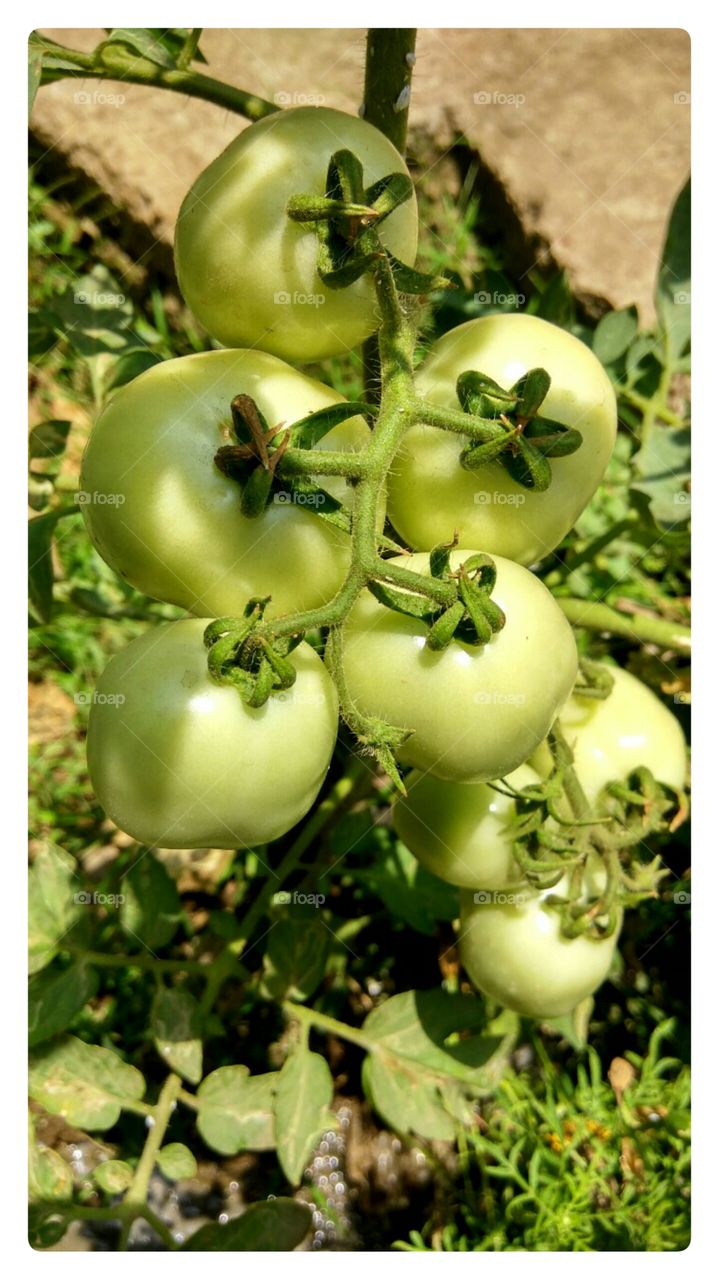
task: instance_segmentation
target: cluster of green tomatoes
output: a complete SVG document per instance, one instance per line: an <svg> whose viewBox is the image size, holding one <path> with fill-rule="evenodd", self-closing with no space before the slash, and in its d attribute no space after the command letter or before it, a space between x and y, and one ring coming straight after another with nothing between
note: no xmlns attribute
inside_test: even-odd
<svg viewBox="0 0 719 1280"><path fill-rule="evenodd" d="M573 897L590 916L612 871L599 850L560 867L556 855L575 818L561 796L547 809L556 763L545 742L557 718L574 752L573 772L593 813L612 809L605 787L642 767L667 787L683 787L686 749L676 720L636 678L612 667L609 696L574 689L579 664L572 630L550 592L528 567L553 552L591 498L610 458L617 426L613 387L593 354L575 337L531 315L491 316L452 329L431 348L414 380L428 420L414 417L390 461L375 514L378 550L402 547L383 539L385 505L393 533L411 552L385 559L333 628L341 651L341 682L303 634L321 636L322 610L340 592L353 566L352 514L361 488L352 472L333 473L332 456L363 455L374 435L363 415L341 411L343 397L293 366L352 350L383 324L371 271L342 266L342 254L364 219L360 203L323 222L323 252L341 263L334 282L318 272L318 227L287 216L288 203L300 192L328 203L332 156L348 152L361 167L367 200L381 205L386 174L408 174L392 143L363 120L322 107L281 111L246 129L198 178L179 211L176 268L187 303L221 348L156 365L114 395L94 427L83 461L84 513L92 541L111 568L147 595L185 608L188 618L151 628L110 662L99 683L89 718L88 759L96 795L117 825L150 847L252 847L278 839L303 818L319 793L334 750L340 714L402 729L398 760L412 769L393 815L399 835L422 864L463 891L460 943L464 965L475 986L512 1008L539 1017L572 1009L607 976L622 910L571 936L556 905L572 880ZM381 245L402 272L414 264L419 226L413 194L381 218ZM462 434L462 412L501 423L509 443L502 456ZM412 588L413 574L455 594L440 618ZM276 629L283 642L272 643L272 623L306 613L307 625ZM531 818L540 803L547 840L543 847ZM321 483L306 481L310 454ZM530 377L546 370L539 395Z"/></svg>

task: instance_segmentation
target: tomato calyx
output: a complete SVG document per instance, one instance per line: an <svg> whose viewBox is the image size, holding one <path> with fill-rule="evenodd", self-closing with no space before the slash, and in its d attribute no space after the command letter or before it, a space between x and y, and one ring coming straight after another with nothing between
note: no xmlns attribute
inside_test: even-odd
<svg viewBox="0 0 719 1280"><path fill-rule="evenodd" d="M208 652L208 668L210 675L217 683L231 685L237 689L246 705L255 708L263 706L273 694L289 689L296 681L296 671L288 656L299 642L300 636L277 638L272 641L259 630L269 598L251 598L246 607L242 618L228 617L217 619L206 628L203 639Z"/></svg>
<svg viewBox="0 0 719 1280"><path fill-rule="evenodd" d="M538 414L551 385L550 375L542 367L528 371L507 391L493 379L479 371L467 370L457 378L456 389L462 410L479 420L476 438L463 450L459 460L465 470L473 471L495 460L503 465L512 479L523 487L538 492L547 491L553 478L549 458L567 456L577 451L582 443L582 435L577 429Z"/></svg>
<svg viewBox="0 0 719 1280"><path fill-rule="evenodd" d="M347 288L366 273L372 271L380 258L385 257L390 263L398 289L404 293L425 295L438 288L453 286L451 281L416 271L397 259L383 247L377 234L377 228L393 211L412 197L413 185L408 175L400 172L389 173L365 189L363 165L351 150L343 149L332 154L328 165L324 197L299 193L288 201L287 214L292 220L306 226L316 235L318 242L317 270L322 282L331 289Z"/></svg>
<svg viewBox="0 0 719 1280"><path fill-rule="evenodd" d="M436 546L430 554L430 574L432 579L450 584L454 590L454 598L445 604L440 604L417 591L394 587L383 581L373 580L368 583L369 589L378 601L392 610L421 620L428 626L427 648L437 651L445 649L453 639L475 647L485 645L505 626L506 615L491 597L497 578L495 562L488 555L478 554L469 557L454 570L450 565L450 553L456 546L456 541Z"/></svg>

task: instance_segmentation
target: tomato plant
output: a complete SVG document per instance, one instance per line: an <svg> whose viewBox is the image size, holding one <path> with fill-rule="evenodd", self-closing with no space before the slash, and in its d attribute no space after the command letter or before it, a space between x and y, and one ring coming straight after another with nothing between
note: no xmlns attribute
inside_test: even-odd
<svg viewBox="0 0 719 1280"><path fill-rule="evenodd" d="M335 689L318 656L306 644L292 654L297 677L293 686L261 708L248 707L231 687L216 685L209 676L203 636L207 621L187 619L145 633L112 660L99 681L90 714L88 734L88 763L94 788L109 817L142 844L169 848L248 847L277 839L297 823L310 808L327 773L336 737L337 705Z"/></svg>
<svg viewBox="0 0 719 1280"><path fill-rule="evenodd" d="M349 148L361 162L367 187L396 170L406 173L406 165L391 143L370 124L344 113L321 107L301 107L277 113L249 127L203 171L186 197L178 217L175 246L177 272L182 290L194 313L216 339L228 347L255 346L292 361L306 361L343 353L362 342L377 326L376 302L369 280L361 278L340 293L324 287L317 275L317 240L307 226L286 219L287 202L300 191L324 197L328 164L335 151ZM382 241L399 260L413 265L417 244L417 213L414 198L391 213L382 231Z"/></svg>

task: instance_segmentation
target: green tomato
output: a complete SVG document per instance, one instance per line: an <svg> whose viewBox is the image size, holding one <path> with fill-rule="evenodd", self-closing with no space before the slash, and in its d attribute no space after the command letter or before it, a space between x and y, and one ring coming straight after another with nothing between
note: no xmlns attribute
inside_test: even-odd
<svg viewBox="0 0 719 1280"><path fill-rule="evenodd" d="M215 683L209 676L203 638L207 619L188 619L151 628L112 659L99 680L90 713L87 744L89 773L98 799L109 816L123 830L143 844L170 848L247 847L276 839L295 825L309 810L326 775L336 740L338 704L335 688L319 656L304 642L291 653L297 676L295 684L257 709L247 707L234 687Z"/></svg>
<svg viewBox="0 0 719 1280"><path fill-rule="evenodd" d="M514 800L485 783L450 783L415 770L406 780L407 795L395 804L393 812L394 826L401 839L424 868L450 884L468 888L502 889L524 882L524 876L513 856L512 841L506 830L516 814ZM527 765L522 765L505 779L516 790L540 782L539 775Z"/></svg>
<svg viewBox="0 0 719 1280"><path fill-rule="evenodd" d="M213 337L226 346L254 346L299 363L344 353L358 345L378 327L377 303L371 279L366 274L349 287L333 290L323 284L317 271L318 241L310 226L293 222L285 211L291 197L302 194L325 195L328 163L334 151L350 149L363 164L365 187L394 172L408 173L404 160L385 136L360 118L327 108L306 107L280 111L246 129L201 173L183 202L176 227L175 258L180 287L191 309ZM381 223L381 241L398 258L411 266L416 256L418 221L414 195Z"/></svg>
<svg viewBox="0 0 719 1280"><path fill-rule="evenodd" d="M455 386L459 374L470 369L487 374L508 390L529 368L544 367L551 377L551 387L539 413L578 429L584 440L575 454L551 459L552 481L546 492L531 492L512 479L498 460L469 473L459 463L468 438L437 428L417 424L409 429L393 465L388 492L389 515L394 526L412 547L426 551L458 532L460 544L476 546L524 564L535 563L554 549L574 524L595 491L609 462L616 435L616 400L612 384L597 358L580 340L543 319L522 314L487 317L465 323L445 334L434 346L417 376L417 391L435 405L459 408Z"/></svg>
<svg viewBox="0 0 719 1280"><path fill-rule="evenodd" d="M572 629L544 584L525 568L496 556L497 580L492 597L506 614L506 624L486 646L473 646L454 640L441 652L426 648L427 626L420 621L384 607L367 590L360 595L344 624L344 667L348 696L359 711L413 732L401 750L403 761L450 781L491 780L508 775L530 756L547 732L573 684L577 669L577 654ZM429 555L417 554L391 561L416 572L428 574ZM469 550L455 550L450 557L454 568L476 552Z"/></svg>
<svg viewBox="0 0 719 1280"><path fill-rule="evenodd" d="M641 766L648 768L659 782L681 791L686 782L687 756L685 739L679 722L652 691L632 674L620 668L607 664L614 680L612 691L606 699L583 698L573 694L562 709L559 718L561 728L574 754L574 769L589 802L594 803L605 785L611 781L625 779L629 773ZM545 777L552 767L547 747L541 746L532 763Z"/></svg>
<svg viewBox="0 0 719 1280"><path fill-rule="evenodd" d="M473 985L508 1008L534 1018L549 1018L568 1013L602 984L610 969L621 924L620 919L614 932L605 938L599 939L584 935L569 939L561 932L559 912L549 905L548 898L563 893L565 881L552 888L538 893L522 888L515 891L463 891L461 895L460 958Z"/></svg>
<svg viewBox="0 0 719 1280"><path fill-rule="evenodd" d="M240 484L221 473L213 461L217 450L228 441L231 400L241 392L253 397L270 425L294 422L314 411L343 401L337 393L264 352L236 350L197 354L157 364L116 393L95 424L83 459L80 496L90 537L101 555L116 572L145 594L180 606L200 616L239 615L250 596L272 596L268 615L308 609L327 601L340 587L350 563L349 535L298 503L273 501L259 518L242 515ZM356 417L334 428L319 442L318 449L361 450L371 435L363 419ZM352 491L343 478L324 477L318 482L329 492L351 504Z"/></svg>

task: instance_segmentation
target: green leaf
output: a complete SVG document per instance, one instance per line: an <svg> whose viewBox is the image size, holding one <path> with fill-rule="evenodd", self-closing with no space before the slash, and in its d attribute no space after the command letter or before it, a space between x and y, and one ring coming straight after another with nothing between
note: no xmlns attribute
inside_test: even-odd
<svg viewBox="0 0 719 1280"><path fill-rule="evenodd" d="M656 296L656 305L660 326L666 340L670 362L679 358L683 353L690 339L691 327L691 186L688 180L676 199L670 218L657 281Z"/></svg>
<svg viewBox="0 0 719 1280"><path fill-rule="evenodd" d="M28 991L28 1041L30 1046L34 1046L66 1029L78 1013L97 991L98 979L97 972L83 961L76 961L67 968L59 972L47 969L31 979Z"/></svg>
<svg viewBox="0 0 719 1280"><path fill-rule="evenodd" d="M200 1033L200 1011L198 1003L190 993L180 988L162 988L157 989L151 1008L150 1025L152 1034L158 1052L171 1069L193 1084L197 1084L202 1079L202 1066L203 1048Z"/></svg>
<svg viewBox="0 0 719 1280"><path fill-rule="evenodd" d="M158 39L156 33L151 29L114 28L110 32L108 40L104 41L98 48L103 48L110 44L121 44L131 49L142 57L158 66L168 69L174 69L176 65L176 58L167 47L165 42Z"/></svg>
<svg viewBox="0 0 719 1280"><path fill-rule="evenodd" d="M31 459L60 458L65 450L68 434L72 424L66 420L49 419L36 425L29 434L29 454Z"/></svg>
<svg viewBox="0 0 719 1280"><path fill-rule="evenodd" d="M110 391L125 385L144 372L155 365L162 362L162 356L144 347L126 349L121 353L108 372L105 382L105 390Z"/></svg>
<svg viewBox="0 0 719 1280"><path fill-rule="evenodd" d="M44 968L56 956L59 943L75 925L80 915L81 905L77 898L82 899L75 861L63 851L54 846L38 852L29 873L28 932L29 972L33 974Z"/></svg>
<svg viewBox="0 0 719 1280"><path fill-rule="evenodd" d="M29 1114L28 1171L28 1191L30 1201L46 1201L51 1200L66 1201L72 1199L73 1181L71 1168L58 1152L42 1145L38 1142L33 1119Z"/></svg>
<svg viewBox="0 0 719 1280"><path fill-rule="evenodd" d="M121 1160L108 1160L98 1165L93 1173L94 1182L105 1192L109 1195L118 1195L127 1190L132 1183L134 1175L132 1167L126 1162Z"/></svg>
<svg viewBox="0 0 719 1280"><path fill-rule="evenodd" d="M175 884L163 866L151 854L145 853L139 859L123 878L121 886L124 899L120 909L120 923L125 932L151 951L164 947L173 937L177 929L181 913L181 904Z"/></svg>
<svg viewBox="0 0 719 1280"><path fill-rule="evenodd" d="M183 1143L176 1142L164 1146L159 1152L157 1158L158 1167L164 1176L171 1181L176 1181L194 1177L197 1172L197 1162L191 1150Z"/></svg>
<svg viewBox="0 0 719 1280"><path fill-rule="evenodd" d="M267 1150L275 1147L275 1127L273 1105L273 1096L277 1086L278 1072L272 1072L250 1078L248 1067L241 1065L231 1065L218 1068L204 1079L197 1092L199 1106L197 1123L200 1134L209 1146L224 1155L233 1155L245 1150Z"/></svg>
<svg viewBox="0 0 719 1280"><path fill-rule="evenodd" d="M127 346L130 339L129 329L133 316L132 302L122 292L105 266L97 265L55 301L55 310L62 330L77 353L88 359L102 355L118 356Z"/></svg>
<svg viewBox="0 0 719 1280"><path fill-rule="evenodd" d="M55 526L59 518L59 513L52 511L33 518L28 522L28 586L30 600L41 621L48 622L52 616L54 575L52 559L52 544Z"/></svg>
<svg viewBox="0 0 719 1280"><path fill-rule="evenodd" d="M370 415L374 412L373 407L364 402L355 401L328 406L312 413L294 423L291 429L291 446L309 449L314 447L327 433L342 423L356 416Z"/></svg>
<svg viewBox="0 0 719 1280"><path fill-rule="evenodd" d="M404 922L417 932L430 936L435 932L438 921L450 921L458 915L458 890L423 868L401 842L393 839L391 832L385 828L376 835L382 843L372 864L355 872L357 880L380 898L392 917Z"/></svg>
<svg viewBox="0 0 719 1280"><path fill-rule="evenodd" d="M691 430L687 427L668 427L655 421L644 443L632 460L634 475L630 487L647 496L653 518L661 528L672 527L687 521L690 515L690 496L687 488L690 477Z"/></svg>
<svg viewBox="0 0 719 1280"><path fill-rule="evenodd" d="M57 341L59 322L55 314L45 309L30 309L28 316L28 355L31 360L35 359L49 351Z"/></svg>
<svg viewBox="0 0 719 1280"><path fill-rule="evenodd" d="M40 86L42 78L42 74L43 56L42 51L31 43L29 47L28 74L28 116L31 115L37 91Z"/></svg>
<svg viewBox="0 0 719 1280"><path fill-rule="evenodd" d="M67 1036L44 1047L31 1056L29 1072L29 1095L52 1114L60 1115L71 1125L90 1130L110 1129L118 1120L123 1104L138 1102L145 1093L145 1079L136 1068L125 1063L113 1052L99 1046L87 1044L73 1036Z"/></svg>
<svg viewBox="0 0 719 1280"><path fill-rule="evenodd" d="M330 935L313 909L307 910L297 905L292 916L281 920L271 929L264 958L263 988L271 1000L282 1000L290 997L305 1001L315 990L324 976L329 945Z"/></svg>
<svg viewBox="0 0 719 1280"><path fill-rule="evenodd" d="M638 329L638 313L635 306L621 310L609 312L601 318L593 334L592 345L594 353L605 366L611 365L627 352L637 335Z"/></svg>
<svg viewBox="0 0 719 1280"><path fill-rule="evenodd" d="M517 1034L518 1020L514 1014L504 1014L483 1035L469 1034L484 1024L486 1016L483 1002L472 997L437 989L423 992L408 991L394 997L371 1012L362 1029L375 1044L363 1065L363 1084L377 1111L400 1133L415 1133L428 1138L453 1139L457 1123L468 1124L472 1113L470 1100L494 1088L508 1064L509 1054Z"/></svg>
<svg viewBox="0 0 719 1280"><path fill-rule="evenodd" d="M328 1109L333 1097L333 1081L328 1065L323 1057L302 1046L288 1057L279 1075L274 1102L277 1154L281 1166L290 1183L297 1185L301 1181L303 1172L323 1132L336 1126L336 1119Z"/></svg>
<svg viewBox="0 0 719 1280"><path fill-rule="evenodd" d="M182 1247L182 1251L256 1251L292 1251L303 1241L311 1225L311 1213L307 1206L289 1198L279 1197L275 1199L250 1205L241 1216L224 1225L208 1224L200 1228Z"/></svg>

